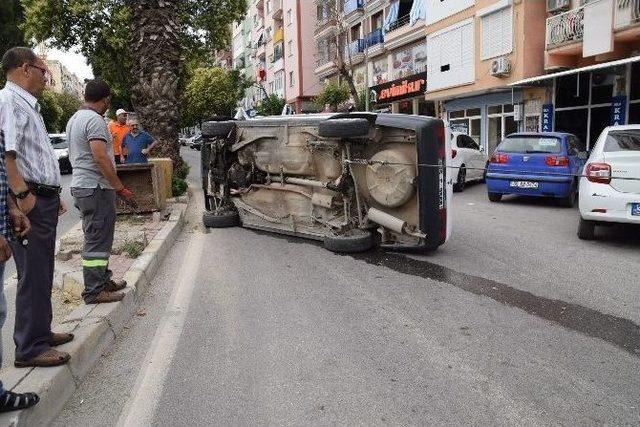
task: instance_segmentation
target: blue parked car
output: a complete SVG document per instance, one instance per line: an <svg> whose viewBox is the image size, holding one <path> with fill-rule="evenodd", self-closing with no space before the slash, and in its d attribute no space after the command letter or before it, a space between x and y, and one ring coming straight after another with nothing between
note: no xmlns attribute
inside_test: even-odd
<svg viewBox="0 0 640 427"><path fill-rule="evenodd" d="M572 134L557 132L544 132L542 133L515 133L508 136L498 145L489 162L486 179L489 200L493 202L499 202L503 195L510 194L529 196L550 197L559 199L564 206L571 207L575 204L578 188L579 178L574 177L581 173L588 155L579 151L580 144L578 138Z"/></svg>

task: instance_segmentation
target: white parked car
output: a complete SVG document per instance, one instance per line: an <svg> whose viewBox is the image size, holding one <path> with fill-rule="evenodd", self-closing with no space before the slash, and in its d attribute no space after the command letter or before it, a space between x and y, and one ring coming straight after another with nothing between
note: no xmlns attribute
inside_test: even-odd
<svg viewBox="0 0 640 427"><path fill-rule="evenodd" d="M484 179L485 174L484 170L487 164L487 156L473 138L465 134L458 132L451 133L452 149L452 168L450 173L453 178L453 185L454 191L460 192L464 190L466 183L472 181L480 181Z"/></svg>
<svg viewBox="0 0 640 427"><path fill-rule="evenodd" d="M640 224L640 125L629 125L605 128L598 139L585 166L579 186L579 200L580 220L578 235L579 239L593 239L596 225L603 223L621 223Z"/></svg>

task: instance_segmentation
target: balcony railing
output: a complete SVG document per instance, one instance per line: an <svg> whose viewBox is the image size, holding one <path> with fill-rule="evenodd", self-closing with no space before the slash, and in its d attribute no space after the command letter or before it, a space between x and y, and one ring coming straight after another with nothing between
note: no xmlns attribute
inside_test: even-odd
<svg viewBox="0 0 640 427"><path fill-rule="evenodd" d="M276 30L273 36L273 42L274 44L284 40L284 32L282 28Z"/></svg>
<svg viewBox="0 0 640 427"><path fill-rule="evenodd" d="M546 48L549 49L566 44L582 40L584 35L584 6L548 18L546 24Z"/></svg>
<svg viewBox="0 0 640 427"><path fill-rule="evenodd" d="M389 32L393 31L397 29L405 26L409 24L410 20L410 15L406 15L401 17L389 25Z"/></svg>
<svg viewBox="0 0 640 427"><path fill-rule="evenodd" d="M364 7L364 0L346 0L343 7L343 11L344 15L347 15L357 10L365 8Z"/></svg>
<svg viewBox="0 0 640 427"><path fill-rule="evenodd" d="M640 24L640 0L616 0L614 24L616 29L624 28L625 27L636 24Z"/></svg>
<svg viewBox="0 0 640 427"><path fill-rule="evenodd" d="M377 29L369 33L365 38L365 46L368 48L384 42L384 35L382 31L382 27Z"/></svg>
<svg viewBox="0 0 640 427"><path fill-rule="evenodd" d="M335 58L334 52L333 50L331 51L326 51L318 52L317 63L317 67L319 67L329 63L333 63Z"/></svg>
<svg viewBox="0 0 640 427"><path fill-rule="evenodd" d="M347 60L359 54L364 52L365 46L364 39L357 39L345 46L344 54L345 58L343 59Z"/></svg>
<svg viewBox="0 0 640 427"><path fill-rule="evenodd" d="M274 0L273 7L273 11L272 11L274 19L278 19L282 17L283 7L283 0Z"/></svg>

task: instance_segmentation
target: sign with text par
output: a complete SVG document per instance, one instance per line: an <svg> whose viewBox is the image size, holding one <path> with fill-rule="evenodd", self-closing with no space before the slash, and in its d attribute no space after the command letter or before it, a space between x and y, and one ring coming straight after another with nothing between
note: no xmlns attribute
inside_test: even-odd
<svg viewBox="0 0 640 427"><path fill-rule="evenodd" d="M542 106L541 121L541 132L551 132L553 129L553 104L545 104Z"/></svg>

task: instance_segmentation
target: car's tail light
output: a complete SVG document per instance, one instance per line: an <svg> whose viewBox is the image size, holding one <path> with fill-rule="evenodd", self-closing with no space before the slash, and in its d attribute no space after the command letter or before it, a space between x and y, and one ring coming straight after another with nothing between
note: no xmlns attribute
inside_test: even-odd
<svg viewBox="0 0 640 427"><path fill-rule="evenodd" d="M569 165L569 161L568 157L564 156L546 156L545 161L546 165L551 166L567 166Z"/></svg>
<svg viewBox="0 0 640 427"><path fill-rule="evenodd" d="M452 152L451 157L452 159L456 157L457 153L457 150L453 149L450 151Z"/></svg>
<svg viewBox="0 0 640 427"><path fill-rule="evenodd" d="M492 163L496 163L501 164L508 163L509 158L507 154L494 153L491 158L490 161Z"/></svg>
<svg viewBox="0 0 640 427"><path fill-rule="evenodd" d="M587 178L590 182L608 184L611 182L611 166L605 163L590 163L586 165L585 173Z"/></svg>

